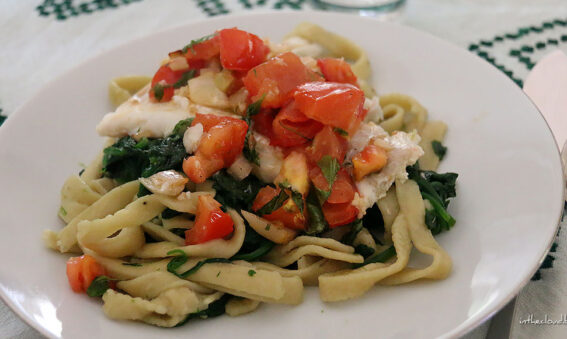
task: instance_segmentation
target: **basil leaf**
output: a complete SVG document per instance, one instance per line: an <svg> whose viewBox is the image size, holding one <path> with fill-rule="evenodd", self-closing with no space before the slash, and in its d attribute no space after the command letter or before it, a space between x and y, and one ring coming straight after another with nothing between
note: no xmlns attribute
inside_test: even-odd
<svg viewBox="0 0 567 339"><path fill-rule="evenodd" d="M222 258L210 258L199 261L195 266L194 266L190 269L180 274L174 273L181 278L186 278L186 277L195 273L204 265L208 263L230 263L231 261L230 259Z"/></svg>
<svg viewBox="0 0 567 339"><path fill-rule="evenodd" d="M194 77L195 75L195 70L193 69L188 70L190 71L185 72L179 80L172 85L173 88L177 89L186 85L187 85L188 81Z"/></svg>
<svg viewBox="0 0 567 339"><path fill-rule="evenodd" d="M252 117L260 112L261 105L263 100L265 96L261 96L263 97L248 106L246 112L244 120L248 125L248 129L245 138L244 147L242 152L244 157L249 161L254 164L260 167L259 159L259 155L254 146L251 139L252 131Z"/></svg>
<svg viewBox="0 0 567 339"><path fill-rule="evenodd" d="M318 234L324 231L327 227L327 223L325 219L315 191L311 190L307 196L306 201L306 206L308 217L309 222L307 226L306 233L309 235L313 235Z"/></svg>
<svg viewBox="0 0 567 339"><path fill-rule="evenodd" d="M338 172L340 168L340 165L336 158L332 157L328 155L324 155L317 163L317 164L321 170L324 176L327 181L329 187L328 191L317 190L321 204L325 202L331 193L333 185L336 179Z"/></svg>
<svg viewBox="0 0 567 339"><path fill-rule="evenodd" d="M188 44L182 48L182 52L185 54L187 53L190 48L193 54L194 52L195 54L194 46L199 44L212 38L217 34L215 33L208 35L195 40L191 40L189 44Z"/></svg>
<svg viewBox="0 0 567 339"><path fill-rule="evenodd" d="M110 281L116 280L103 275L97 277L93 280L89 286L86 291L87 295L91 297L102 297L103 295L109 287Z"/></svg>
<svg viewBox="0 0 567 339"><path fill-rule="evenodd" d="M256 211L257 216L262 216L273 212L282 206L289 198L288 194L283 190L281 190L279 194L273 198L266 204Z"/></svg>
<svg viewBox="0 0 567 339"><path fill-rule="evenodd" d="M303 198L302 194L294 190L293 189L290 184L287 181L279 184L280 188L290 190L291 194L291 198L292 200L298 208L301 214L304 210L304 205Z"/></svg>
<svg viewBox="0 0 567 339"><path fill-rule="evenodd" d="M447 147L443 146L442 143L436 140L435 140L431 142L432 148L435 154L438 156L439 160L443 160L444 157L447 151Z"/></svg>

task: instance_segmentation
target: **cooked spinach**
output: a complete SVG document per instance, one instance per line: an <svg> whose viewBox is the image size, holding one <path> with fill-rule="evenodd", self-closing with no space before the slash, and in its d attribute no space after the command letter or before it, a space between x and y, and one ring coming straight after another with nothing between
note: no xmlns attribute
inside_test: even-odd
<svg viewBox="0 0 567 339"><path fill-rule="evenodd" d="M363 227L363 221L362 219L358 219L356 220L350 224L350 231L343 236L341 240L342 243L352 246L353 243L356 237Z"/></svg>
<svg viewBox="0 0 567 339"><path fill-rule="evenodd" d="M225 306L228 301L232 296L228 294L224 294L221 298L209 304L207 309L192 313L188 314L185 319L176 325L174 326L179 327L185 324L189 321L196 318L205 319L219 316L225 313Z"/></svg>
<svg viewBox="0 0 567 339"><path fill-rule="evenodd" d="M443 160L444 157L447 151L447 147L443 146L444 145L440 142L436 140L435 140L431 142L432 148L435 154L438 156L439 160Z"/></svg>
<svg viewBox="0 0 567 339"><path fill-rule="evenodd" d="M383 243L384 234L385 230L383 217L381 212L376 203L372 207L367 210L363 218L363 226L367 229L374 239L376 243L382 245Z"/></svg>
<svg viewBox="0 0 567 339"><path fill-rule="evenodd" d="M265 238L260 235L245 222L246 228L245 238L243 244L237 254L230 258L233 260L241 260L252 261L257 260L269 252L275 245L274 243Z"/></svg>
<svg viewBox="0 0 567 339"><path fill-rule="evenodd" d="M429 201L433 209L426 209L425 222L433 235L449 230L456 222L454 218L448 213L447 208L451 198L456 197L456 192L455 187L458 174L454 173L437 173L433 171L425 171L420 169L417 163L415 165L407 167L408 177L416 182L419 186L423 198Z"/></svg>
<svg viewBox="0 0 567 339"><path fill-rule="evenodd" d="M103 174L122 183L134 180L140 177L148 177L158 172L172 169L181 171L183 159L185 158L186 152L183 143L183 134L185 130L191 123L192 119L187 119L179 122L175 127L172 134L165 138L157 139L150 139L144 138L138 141L129 136L121 138L114 144L104 149L103 162Z"/></svg>
<svg viewBox="0 0 567 339"><path fill-rule="evenodd" d="M354 268L358 268L372 263L383 263L394 256L396 253L395 247L392 245L385 250L379 253L372 255L365 259L363 263L359 264L354 264L353 266Z"/></svg>
<svg viewBox="0 0 567 339"><path fill-rule="evenodd" d="M355 253L357 253L361 255L365 258L367 258L374 254L374 249L363 244L358 244L360 245L355 246Z"/></svg>
<svg viewBox="0 0 567 339"><path fill-rule="evenodd" d="M240 181L237 180L230 175L225 170L221 170L210 178L214 182L213 187L216 191L215 199L221 204L232 208L238 211L243 209L246 210L250 210L253 202L260 189L267 185L254 176L251 175Z"/></svg>

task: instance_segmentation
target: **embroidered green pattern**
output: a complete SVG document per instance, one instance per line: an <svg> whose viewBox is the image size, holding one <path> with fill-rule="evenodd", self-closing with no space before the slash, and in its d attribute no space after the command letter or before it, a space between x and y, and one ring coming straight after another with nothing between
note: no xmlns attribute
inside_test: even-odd
<svg viewBox="0 0 567 339"><path fill-rule="evenodd" d="M213 16L225 14L231 13L230 12L225 6L222 0L194 0L197 2L197 6L207 15L211 17Z"/></svg>
<svg viewBox="0 0 567 339"><path fill-rule="evenodd" d="M509 33L502 35L498 35L489 40L483 40L469 45L468 49L495 66L509 77L521 87L523 86L523 81L514 75L514 73L503 65L497 63L494 57L490 55L487 49L495 46L495 44L501 43L507 40L516 40L529 35L542 33L547 30L551 30L558 27L563 27L567 26L567 20L561 19L554 19L541 24L532 26L519 28L516 33ZM550 45L557 45L561 42L567 42L567 35L563 35L558 39L549 39L545 41L536 42L533 46L528 45L524 45L517 49L510 50L509 55L518 59L528 70L532 69L535 64L528 55L533 53L535 50L545 48Z"/></svg>
<svg viewBox="0 0 567 339"><path fill-rule="evenodd" d="M42 4L38 5L36 8L40 16L54 16L58 21L63 21L69 18L83 14L90 14L97 11L101 11L110 8L115 8L135 2L142 1L140 0L97 0L83 1L78 3L72 0L44 0Z"/></svg>

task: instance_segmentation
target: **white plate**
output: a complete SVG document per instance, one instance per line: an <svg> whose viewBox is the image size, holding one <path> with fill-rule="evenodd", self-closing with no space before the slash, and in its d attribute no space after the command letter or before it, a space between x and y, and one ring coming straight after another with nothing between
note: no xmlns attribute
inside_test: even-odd
<svg viewBox="0 0 567 339"><path fill-rule="evenodd" d="M72 338L87 337L144 338L177 335L246 338L254 337L289 338L372 337L423 338L464 334L503 306L528 281L542 261L552 241L563 205L562 173L557 147L543 118L519 88L496 69L464 50L412 29L348 15L295 12L220 18L187 25L126 44L92 59L51 83L28 102L0 128L0 200L3 234L0 238L0 290L3 298L23 318L47 336ZM106 85L111 77L127 74L152 74L166 53L219 28L236 26L279 41L297 22L313 21L354 40L368 52L372 64L375 84L380 93L400 92L415 96L429 111L432 118L445 120L450 125L446 143L450 151L440 170L459 172L458 196L450 206L458 222L453 230L436 237L453 259L455 269L447 280L435 282L421 282L395 287L377 287L363 297L349 302L322 304L314 287L307 290L304 303L296 307L264 305L255 313L234 319L226 316L207 321L195 321L177 329L162 329L136 323L111 321L103 315L100 302L71 292L65 277L65 256L46 250L41 241L42 230L62 226L56 215L59 207L59 190L67 176L78 171L80 162L89 162L103 144L93 129L109 108Z"/></svg>

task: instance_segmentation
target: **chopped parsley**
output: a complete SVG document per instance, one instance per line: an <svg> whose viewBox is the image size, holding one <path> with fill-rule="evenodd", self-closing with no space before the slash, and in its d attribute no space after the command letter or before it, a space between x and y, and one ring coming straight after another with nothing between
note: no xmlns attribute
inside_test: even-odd
<svg viewBox="0 0 567 339"><path fill-rule="evenodd" d="M341 128L335 127L334 126L333 131L344 137L348 137L349 135L347 131Z"/></svg>
<svg viewBox="0 0 567 339"><path fill-rule="evenodd" d="M248 273L249 276L252 277L256 274L256 271L254 270L249 270Z"/></svg>
<svg viewBox="0 0 567 339"><path fill-rule="evenodd" d="M63 206L61 206L59 212L60 215L65 216L67 215L67 212Z"/></svg>
<svg viewBox="0 0 567 339"><path fill-rule="evenodd" d="M195 53L194 45L195 46L212 38L216 35L216 33L212 33L214 34L207 35L200 38L199 39L191 40L189 44L188 44L182 48L182 51L185 55L190 49L192 53Z"/></svg>
<svg viewBox="0 0 567 339"><path fill-rule="evenodd" d="M87 295L91 297L102 297L106 290L110 288L110 282L115 280L117 279L112 279L106 276L102 275L97 277L93 280L89 286L86 291Z"/></svg>

